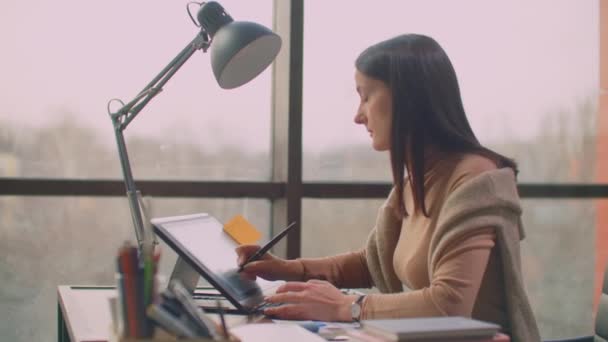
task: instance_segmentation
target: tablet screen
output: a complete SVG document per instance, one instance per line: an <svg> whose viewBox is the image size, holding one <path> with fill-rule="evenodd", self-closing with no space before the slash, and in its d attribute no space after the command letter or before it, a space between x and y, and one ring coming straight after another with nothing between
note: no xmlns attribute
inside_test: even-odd
<svg viewBox="0 0 608 342"><path fill-rule="evenodd" d="M237 267L237 256L235 250L237 244L227 234L223 232L223 225L213 217L207 215L188 219L171 221L160 223L175 239L210 271L215 274L220 274L224 272Z"/></svg>
<svg viewBox="0 0 608 342"><path fill-rule="evenodd" d="M235 249L238 245L232 238L223 231L223 225L217 219L210 215L201 213L193 215L158 218L151 220L157 234L182 257L196 265L195 269L209 282L223 292L228 292L227 297L231 297L245 307L254 305L262 301L263 297L260 290L265 294L272 292L281 282L267 281L258 277L255 282L246 280L237 272L237 257Z"/></svg>

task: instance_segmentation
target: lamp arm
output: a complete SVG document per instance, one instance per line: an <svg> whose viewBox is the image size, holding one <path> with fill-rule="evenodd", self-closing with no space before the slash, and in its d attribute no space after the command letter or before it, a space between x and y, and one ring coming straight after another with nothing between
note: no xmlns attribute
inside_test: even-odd
<svg viewBox="0 0 608 342"><path fill-rule="evenodd" d="M133 100L125 105L116 112L116 115L124 116L124 120L121 124L121 129L125 129L126 127L151 99L157 95L162 89L162 88L169 80L197 50L202 49L205 53L210 44L208 35L205 31L201 30L192 41L138 94Z"/></svg>
<svg viewBox="0 0 608 342"><path fill-rule="evenodd" d="M202 30L151 82L129 103L123 105L119 110L110 114L114 129L123 176L126 188L126 192L134 227L138 245L140 251L143 251L144 241L148 241L145 233L142 214L139 191L136 188L131 169L123 132L129 124L135 117L149 102L154 97L160 92L166 83L197 50L202 49L205 53L210 44L208 36L206 32Z"/></svg>

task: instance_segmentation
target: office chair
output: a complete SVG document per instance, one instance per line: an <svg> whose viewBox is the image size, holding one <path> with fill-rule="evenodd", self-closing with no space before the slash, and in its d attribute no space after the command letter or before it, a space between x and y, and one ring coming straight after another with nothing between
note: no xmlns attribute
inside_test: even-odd
<svg viewBox="0 0 608 342"><path fill-rule="evenodd" d="M608 340L608 266L604 272L604 276L602 288L602 293L601 293L596 316L594 332L594 336L586 336L567 339L549 340L544 342L607 342Z"/></svg>

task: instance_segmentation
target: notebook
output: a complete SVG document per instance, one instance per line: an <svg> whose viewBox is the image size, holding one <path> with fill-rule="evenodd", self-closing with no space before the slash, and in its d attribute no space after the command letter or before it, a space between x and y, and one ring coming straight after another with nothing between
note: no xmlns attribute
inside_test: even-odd
<svg viewBox="0 0 608 342"><path fill-rule="evenodd" d="M392 341L419 340L443 338L489 338L495 335L500 330L500 326L496 324L463 317L453 316L448 317L435 317L392 319L368 320L362 320L361 325L363 330L383 337Z"/></svg>
<svg viewBox="0 0 608 342"><path fill-rule="evenodd" d="M262 298L276 291L277 287L284 283L283 281L269 281L259 278L255 281L244 279L237 271L237 256L235 250L238 244L223 230L223 224L211 215L204 213L190 215L154 218L151 222L155 233L224 297L231 305L230 312L246 314L257 312L263 308L265 304ZM208 305L200 305L207 310L214 308L217 297L210 296ZM195 292L194 297L198 303L204 302L206 298L199 298L200 294Z"/></svg>
<svg viewBox="0 0 608 342"><path fill-rule="evenodd" d="M510 337L507 335L502 333L498 333L491 337L479 337L461 338L457 337L453 338L433 338L411 339L407 339L408 342L510 342ZM349 338L349 342L385 342L390 339L359 329L350 329L345 331L346 334Z"/></svg>

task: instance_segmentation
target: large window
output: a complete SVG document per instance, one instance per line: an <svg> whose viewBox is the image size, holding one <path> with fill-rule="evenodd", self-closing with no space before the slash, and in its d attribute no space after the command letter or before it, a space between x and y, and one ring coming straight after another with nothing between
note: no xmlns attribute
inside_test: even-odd
<svg viewBox="0 0 608 342"><path fill-rule="evenodd" d="M525 283L543 338L552 338L588 335L593 329L593 316L594 264L589 261L594 260L597 209L600 204L606 205L606 200L587 200L565 199L557 200L523 200L523 220L526 236L522 244L522 259Z"/></svg>
<svg viewBox="0 0 608 342"><path fill-rule="evenodd" d="M482 143L517 159L521 164L520 182L594 182L594 175L597 99L599 92L599 41L597 1L549 1L493 3L482 0L450 1L397 1L385 0L372 3L354 3L347 6L340 2L305 1L303 111L304 180L370 181L390 180L385 156L372 151L369 137L364 128L352 122L359 101L354 84L354 60L368 45L405 33L428 34L439 42L450 57L458 76L465 108L474 131Z"/></svg>
<svg viewBox="0 0 608 342"><path fill-rule="evenodd" d="M10 177L77 178L120 178L121 173L111 121L106 109L107 102L114 97L129 102L194 38L198 30L187 14L185 2L114 1L90 2L68 0L51 3L10 0L0 4L0 34L4 51L0 71L6 80L0 88L3 95L0 100L0 176ZM246 85L230 91L221 89L213 77L209 55L199 50L165 86L163 92L152 100L124 132L135 178L213 180L270 180L271 68ZM272 0L266 0L253 3L227 0L221 3L235 19L254 21L272 28ZM119 107L115 102L111 108L115 110Z"/></svg>
<svg viewBox="0 0 608 342"><path fill-rule="evenodd" d="M332 200L322 199L305 199L303 203L303 220L302 225L306 227L302 234L302 257L321 257L339 253L354 251L365 246L367 237L374 226L377 213L384 200L379 199L373 200L367 199Z"/></svg>

